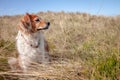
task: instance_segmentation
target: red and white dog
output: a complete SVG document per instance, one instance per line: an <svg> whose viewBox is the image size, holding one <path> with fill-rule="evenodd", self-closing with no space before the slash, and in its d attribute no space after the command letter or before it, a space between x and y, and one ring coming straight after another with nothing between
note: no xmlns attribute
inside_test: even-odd
<svg viewBox="0 0 120 80"><path fill-rule="evenodd" d="M17 47L19 54L18 58L16 59L17 58L12 58L8 60L8 62L10 65L12 69L23 69L21 70L26 71L32 63L45 63L49 62L49 48L47 43L44 37L42 30L45 30L49 28L50 24L50 22L46 22L36 15L32 14L29 14L27 12L21 20L18 26L18 34L16 38L17 40Z"/></svg>

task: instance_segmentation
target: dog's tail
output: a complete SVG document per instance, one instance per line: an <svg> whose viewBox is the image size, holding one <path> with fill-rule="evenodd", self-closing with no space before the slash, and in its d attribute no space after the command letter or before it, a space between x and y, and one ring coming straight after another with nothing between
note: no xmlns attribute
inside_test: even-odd
<svg viewBox="0 0 120 80"><path fill-rule="evenodd" d="M11 69L14 70L21 70L19 63L19 62L18 58L10 57L9 56L8 63L9 64Z"/></svg>

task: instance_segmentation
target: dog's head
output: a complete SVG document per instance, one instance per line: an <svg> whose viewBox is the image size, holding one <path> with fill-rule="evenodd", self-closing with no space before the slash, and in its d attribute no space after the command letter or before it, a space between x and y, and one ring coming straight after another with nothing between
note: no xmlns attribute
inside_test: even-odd
<svg viewBox="0 0 120 80"><path fill-rule="evenodd" d="M46 22L36 15L32 14L26 13L22 19L21 20L18 26L18 29L23 32L26 33L34 33L38 31L48 29L50 25L50 22Z"/></svg>

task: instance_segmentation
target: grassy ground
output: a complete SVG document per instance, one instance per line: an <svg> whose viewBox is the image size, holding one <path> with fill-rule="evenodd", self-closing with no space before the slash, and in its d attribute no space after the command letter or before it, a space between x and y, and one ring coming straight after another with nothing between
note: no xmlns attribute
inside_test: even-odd
<svg viewBox="0 0 120 80"><path fill-rule="evenodd" d="M48 12L44 13L42 12L37 14L47 21L48 19L51 23L50 29L44 32L47 40L48 40L50 48L50 53L52 60L51 64L47 65L39 64L35 71L31 71L28 73L19 73L11 72L9 67L7 63L7 59L12 56L16 57L17 56L17 52L15 44L15 37L17 33L17 27L16 29L17 24L22 16L23 15L11 16L4 16L0 17L0 80L52 80L120 80L120 16L109 17L92 15L84 13L66 13L62 12L58 13Z"/></svg>

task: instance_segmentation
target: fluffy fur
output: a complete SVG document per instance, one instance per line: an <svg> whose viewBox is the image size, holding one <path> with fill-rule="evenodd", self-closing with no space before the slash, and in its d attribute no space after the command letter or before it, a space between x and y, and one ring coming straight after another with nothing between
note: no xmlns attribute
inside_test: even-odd
<svg viewBox="0 0 120 80"><path fill-rule="evenodd" d="M8 61L8 62L10 65L10 66L13 70L20 69L24 71L28 70L31 64L34 63L45 63L49 62L49 50L48 45L44 37L42 30L48 29L50 24L49 22L46 22L37 16L38 15L30 14L26 13L22 19L21 20L18 26L18 34L16 38L17 47L19 54L18 58L10 58Z"/></svg>

